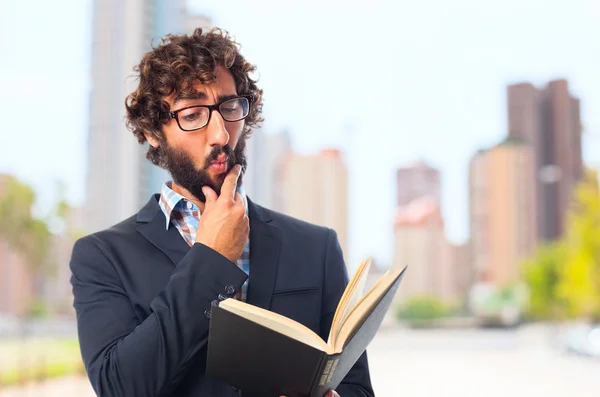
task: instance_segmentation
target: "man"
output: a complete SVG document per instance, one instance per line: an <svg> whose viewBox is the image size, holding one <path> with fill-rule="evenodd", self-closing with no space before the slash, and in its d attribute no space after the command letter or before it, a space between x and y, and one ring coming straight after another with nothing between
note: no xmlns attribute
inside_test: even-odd
<svg viewBox="0 0 600 397"><path fill-rule="evenodd" d="M190 36L168 36L161 44L145 55L136 69L139 73L139 86L126 100L127 124L140 143L149 142L148 159L169 171L173 178L137 214L108 229L82 238L74 246L71 263L73 291L82 356L93 388L99 396L216 396L250 396L245 392L205 376L207 339L212 306L230 297L283 314L304 324L327 339L334 312L348 280L336 232L302 222L264 208L252 202L244 193L242 181L246 166L245 145L252 129L261 123L262 93L250 75L256 69L240 55L237 43L219 29L207 32L198 29ZM328 396L374 396L365 352L335 391L328 392Z"/></svg>

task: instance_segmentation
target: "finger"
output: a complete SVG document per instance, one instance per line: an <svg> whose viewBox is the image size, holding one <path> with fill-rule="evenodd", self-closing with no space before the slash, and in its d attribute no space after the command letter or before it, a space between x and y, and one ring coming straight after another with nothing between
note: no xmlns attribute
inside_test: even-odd
<svg viewBox="0 0 600 397"><path fill-rule="evenodd" d="M216 201L218 197L215 191L211 188L205 185L202 189L203 194L204 194L206 199L205 203L207 206L211 205Z"/></svg>
<svg viewBox="0 0 600 397"><path fill-rule="evenodd" d="M241 172L241 166L237 163L229 172L225 178L221 190L221 196L231 200L235 200L235 195L237 188L237 183L239 176Z"/></svg>
<svg viewBox="0 0 600 397"><path fill-rule="evenodd" d="M235 192L234 199L235 202L239 203L243 203L243 199L242 195L238 192Z"/></svg>

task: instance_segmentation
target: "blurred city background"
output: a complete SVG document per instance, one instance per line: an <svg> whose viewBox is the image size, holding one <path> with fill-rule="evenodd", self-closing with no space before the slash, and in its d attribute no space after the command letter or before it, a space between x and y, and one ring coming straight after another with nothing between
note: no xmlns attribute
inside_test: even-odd
<svg viewBox="0 0 600 397"><path fill-rule="evenodd" d="M258 67L259 86L265 90L264 126L255 131L248 148L249 168L244 183L248 195L258 204L337 230L350 274L363 257L374 258L373 279L392 266L410 266L393 308L369 351L375 391L379 396L600 396L600 383L593 378L600 372L600 193L600 4L599 0L411 1L332 1L74 0L0 0L0 103L3 125L0 134L0 396L91 395L78 353L68 262L75 239L109 226L135 213L169 176L145 159L145 150L124 127L124 98L135 86L132 67L165 33L190 33L196 27L222 27L240 42L243 55Z"/></svg>

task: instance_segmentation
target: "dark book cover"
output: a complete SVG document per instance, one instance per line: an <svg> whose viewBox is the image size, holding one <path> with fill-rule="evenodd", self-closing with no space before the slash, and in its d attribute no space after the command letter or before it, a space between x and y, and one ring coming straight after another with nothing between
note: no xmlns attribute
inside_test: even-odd
<svg viewBox="0 0 600 397"><path fill-rule="evenodd" d="M347 341L341 354L327 357L317 377L317 381L313 386L311 392L310 397L323 397L328 390L335 390L339 385L355 363L365 351L369 344L375 336L392 302L404 274L403 270L391 285L369 314L365 317L354 333ZM328 368L330 364L332 368Z"/></svg>
<svg viewBox="0 0 600 397"><path fill-rule="evenodd" d="M244 391L265 397L285 395L289 397L322 397L328 390L336 388L366 349L376 333L392 301L404 273L402 272L347 342L341 354L331 355L249 320L218 307L213 307L210 325L206 372L207 376L223 381Z"/></svg>

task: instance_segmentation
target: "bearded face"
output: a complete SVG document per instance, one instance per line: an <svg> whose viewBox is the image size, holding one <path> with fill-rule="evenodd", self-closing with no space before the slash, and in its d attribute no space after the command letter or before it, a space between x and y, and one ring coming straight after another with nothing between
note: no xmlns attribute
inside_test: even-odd
<svg viewBox="0 0 600 397"><path fill-rule="evenodd" d="M174 182L188 191L195 197L202 202L207 201L202 191L202 186L209 186L219 195L226 175L236 163L242 165L242 172L238 180L238 186L242 184L243 174L247 167L247 161L245 152L246 148L246 138L240 139L234 149L227 145L222 147L214 147L201 166L198 166L191 155L182 148L175 148L167 144L161 145L162 151L163 166L171 175ZM225 172L214 174L210 169L217 162L219 168Z"/></svg>

